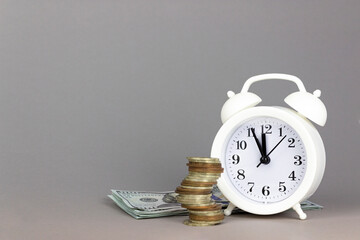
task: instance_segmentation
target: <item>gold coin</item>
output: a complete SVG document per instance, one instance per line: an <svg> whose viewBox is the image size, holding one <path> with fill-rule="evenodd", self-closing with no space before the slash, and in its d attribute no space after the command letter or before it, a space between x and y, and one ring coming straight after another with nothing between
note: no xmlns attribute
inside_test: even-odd
<svg viewBox="0 0 360 240"><path fill-rule="evenodd" d="M179 203L187 205L191 204L196 205L200 205L204 204L204 205L208 203L208 200L204 201L199 201L187 200L183 200L181 199L176 201L180 202Z"/></svg>
<svg viewBox="0 0 360 240"><path fill-rule="evenodd" d="M185 179L181 182L181 186L184 187L208 187L212 188L215 183L216 185L216 181L210 182L193 181L185 180Z"/></svg>
<svg viewBox="0 0 360 240"><path fill-rule="evenodd" d="M207 223L214 224L212 225L218 224L222 222L222 220L214 221L200 221L188 219L192 222L195 223Z"/></svg>
<svg viewBox="0 0 360 240"><path fill-rule="evenodd" d="M223 171L223 169L221 168L210 168L194 167L189 167L189 172L205 173L222 173Z"/></svg>
<svg viewBox="0 0 360 240"><path fill-rule="evenodd" d="M221 168L211 167L205 167L193 166L189 166L189 171L193 172L197 170L202 169L204 173L213 173L214 171L220 171L224 169L220 167ZM211 172L212 170L213 172ZM216 173L218 172L214 172Z"/></svg>
<svg viewBox="0 0 360 240"><path fill-rule="evenodd" d="M189 172L189 174L184 178L187 179L197 179L205 181L204 180L210 181L210 180L214 181L218 181L217 180L220 176L220 174L216 175L208 175L200 173L193 172Z"/></svg>
<svg viewBox="0 0 360 240"><path fill-rule="evenodd" d="M181 185L182 188L189 189L197 189L208 190L212 190L213 186L212 188L212 184L211 186L203 187L195 186L191 186Z"/></svg>
<svg viewBox="0 0 360 240"><path fill-rule="evenodd" d="M180 205L184 208L186 208L190 211L208 211L217 210L221 209L221 205L219 204L215 204L215 203L212 199L211 202L207 204L198 205L188 204L184 204Z"/></svg>
<svg viewBox="0 0 360 240"><path fill-rule="evenodd" d="M189 213L194 215L201 216L208 216L223 215L223 211L221 210L216 210L210 211L212 210L202 211L198 211L190 210L189 208Z"/></svg>
<svg viewBox="0 0 360 240"><path fill-rule="evenodd" d="M205 208L208 208L214 205L216 205L214 201L212 200L207 203L201 204L182 204L180 205L184 208L197 210Z"/></svg>
<svg viewBox="0 0 360 240"><path fill-rule="evenodd" d="M190 219L184 221L184 224L190 226L213 226L222 222L223 221L209 221L211 222L205 221L194 221Z"/></svg>
<svg viewBox="0 0 360 240"><path fill-rule="evenodd" d="M216 173L196 172L189 171L189 172L188 176L199 177L217 177L221 176L221 173Z"/></svg>
<svg viewBox="0 0 360 240"><path fill-rule="evenodd" d="M189 171L187 176L200 177L218 177L222 174L220 173L215 173L201 172ZM197 170L196 168L195 170Z"/></svg>
<svg viewBox="0 0 360 240"><path fill-rule="evenodd" d="M212 223L202 222L197 222L197 223L192 221L188 219L183 222L185 225L192 226L198 226L196 227L204 226L211 226L216 225Z"/></svg>
<svg viewBox="0 0 360 240"><path fill-rule="evenodd" d="M184 180L188 181L199 182L210 183L214 183L214 181L216 185L217 181L218 177L214 178L215 177L207 178L195 177L191 176L187 176Z"/></svg>
<svg viewBox="0 0 360 240"><path fill-rule="evenodd" d="M179 194L177 197L178 200L193 201L210 201L211 199L211 197L192 197L190 196L195 196L193 195L187 195ZM195 195L196 196L202 196L200 195Z"/></svg>
<svg viewBox="0 0 360 240"><path fill-rule="evenodd" d="M176 193L183 194L197 195L201 195L210 194L211 193L211 189L201 189L191 188L187 188L177 187L175 191Z"/></svg>
<svg viewBox="0 0 360 240"><path fill-rule="evenodd" d="M189 214L189 218L194 221L220 221L224 219L224 214L213 215L209 216L203 216L199 215Z"/></svg>
<svg viewBox="0 0 360 240"><path fill-rule="evenodd" d="M191 162L209 163L220 163L219 159L217 158L200 157L187 157L188 161Z"/></svg>
<svg viewBox="0 0 360 240"><path fill-rule="evenodd" d="M189 195L191 194L187 195L179 194L177 197L178 201L184 201L182 200L187 201L210 201L211 199L211 197L206 197L208 196L203 197L203 195ZM192 197L195 196L197 197ZM194 203L195 205L195 202Z"/></svg>
<svg viewBox="0 0 360 240"><path fill-rule="evenodd" d="M186 164L187 166L196 167L202 167L206 168L210 167L217 168L221 168L221 163L210 163L194 162L190 162Z"/></svg>
<svg viewBox="0 0 360 240"><path fill-rule="evenodd" d="M200 205L204 204L204 205L209 203L210 201L210 199L192 199L177 197L177 202L178 202L182 204L189 205Z"/></svg>
<svg viewBox="0 0 360 240"><path fill-rule="evenodd" d="M217 182L217 180L211 179L202 179L192 178L188 178L183 180L194 182L200 182L205 184L207 183L212 184L209 186L213 186L215 181L215 185ZM190 185L195 187L197 186L195 185Z"/></svg>
<svg viewBox="0 0 360 240"><path fill-rule="evenodd" d="M186 176L185 180L202 181L201 182L205 181L210 182L210 181L213 182L218 180L220 176L220 173L219 176L204 175L200 175L191 173L189 174L187 175L189 176Z"/></svg>
<svg viewBox="0 0 360 240"><path fill-rule="evenodd" d="M191 198L195 198L197 199L202 198L206 199L204 198L211 198L212 194L210 192L209 194L205 194L191 195L192 194L186 195L180 194L176 197L182 197Z"/></svg>
<svg viewBox="0 0 360 240"><path fill-rule="evenodd" d="M185 202L193 205L198 204L205 204L209 202L210 200L210 198L189 198L182 196L177 196L177 200L178 202L186 204L185 203Z"/></svg>

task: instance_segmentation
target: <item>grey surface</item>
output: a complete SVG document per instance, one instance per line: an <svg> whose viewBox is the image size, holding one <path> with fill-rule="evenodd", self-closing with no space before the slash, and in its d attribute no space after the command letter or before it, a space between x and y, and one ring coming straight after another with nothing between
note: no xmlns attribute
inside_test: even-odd
<svg viewBox="0 0 360 240"><path fill-rule="evenodd" d="M359 162L360 19L360 1L94 1L0 1L0 239L112 239L124 236L131 237L141 229L149 237L185 236L215 238L223 234L258 238L261 234L279 236L278 228L284 226L307 238L313 233L318 239L328 237L338 239L346 233L349 239L359 237L359 231L355 224L360 213ZM220 126L220 111L228 90L240 91L245 80L253 75L270 72L288 73L301 77L308 91L322 89L322 98L328 110L328 121L324 128L319 128L327 150L327 166L322 184L311 200L325 206L324 210L312 213L306 222L298 222L286 213L270 217L245 216L227 218L224 225L208 230L196 230L182 226L182 217L153 220L135 221L116 208L106 197L110 188L142 190L170 190L176 188L186 173L185 156L209 156L212 141ZM263 105L285 105L282 99L297 89L292 83L275 82L255 84L251 89L263 98ZM293 239L305 239L298 234Z"/></svg>

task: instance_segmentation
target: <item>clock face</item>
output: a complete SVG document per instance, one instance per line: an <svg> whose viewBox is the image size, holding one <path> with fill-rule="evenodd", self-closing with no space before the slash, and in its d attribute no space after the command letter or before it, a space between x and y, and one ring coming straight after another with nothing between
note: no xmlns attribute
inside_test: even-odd
<svg viewBox="0 0 360 240"><path fill-rule="evenodd" d="M276 118L270 117L257 117L245 122L238 126L228 140L226 144L224 156L225 170L232 185L241 196L258 204L269 204L279 202L291 196L299 187L305 175L307 164L307 156L303 142L298 133L288 124Z"/></svg>

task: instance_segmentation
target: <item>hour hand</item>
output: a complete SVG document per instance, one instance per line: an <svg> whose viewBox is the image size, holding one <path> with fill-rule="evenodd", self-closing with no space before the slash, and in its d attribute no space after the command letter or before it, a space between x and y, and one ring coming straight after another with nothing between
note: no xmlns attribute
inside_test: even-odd
<svg viewBox="0 0 360 240"><path fill-rule="evenodd" d="M257 145L262 157L265 157L266 156L264 152L263 153L263 149L255 133L255 129L253 128L251 128L251 131L255 139Z"/></svg>
<svg viewBox="0 0 360 240"><path fill-rule="evenodd" d="M262 157L260 158L260 162L257 166L257 169L261 164L265 164L265 165L270 163L270 157L265 153L267 153L266 142L266 134L264 133L262 133L261 136L262 139L261 148ZM258 139L257 142L259 142Z"/></svg>

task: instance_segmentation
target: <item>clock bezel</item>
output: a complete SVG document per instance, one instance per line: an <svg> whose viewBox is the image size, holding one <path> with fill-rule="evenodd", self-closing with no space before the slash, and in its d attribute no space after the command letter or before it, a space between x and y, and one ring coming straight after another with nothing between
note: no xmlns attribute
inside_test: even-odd
<svg viewBox="0 0 360 240"><path fill-rule="evenodd" d="M251 213L265 215L278 213L286 210L294 206L309 197L316 189L321 181L324 170L325 162L325 151L320 136L310 122L291 109L280 107L261 106L249 108L239 112L225 122L218 132L214 140L211 152L211 157L219 158L223 166L225 166L224 154L228 140L236 129L241 125L247 121L259 117L271 117L279 119L285 122L296 131L303 142L307 157L307 168L303 180L293 194L287 198L275 203L264 204L260 204L244 196L233 188L231 181L225 170L222 174L217 183L219 188L226 198L234 205L243 210Z"/></svg>

